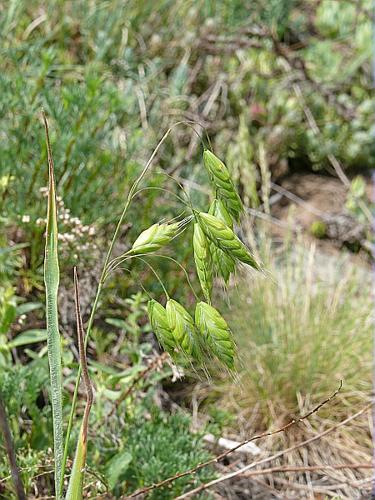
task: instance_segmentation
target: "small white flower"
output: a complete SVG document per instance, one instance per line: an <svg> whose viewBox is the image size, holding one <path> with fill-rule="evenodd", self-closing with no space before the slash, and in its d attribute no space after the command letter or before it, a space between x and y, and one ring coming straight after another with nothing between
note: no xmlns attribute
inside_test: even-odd
<svg viewBox="0 0 375 500"><path fill-rule="evenodd" d="M22 222L25 223L29 223L30 221L30 216L28 215L23 215L22 218Z"/></svg>

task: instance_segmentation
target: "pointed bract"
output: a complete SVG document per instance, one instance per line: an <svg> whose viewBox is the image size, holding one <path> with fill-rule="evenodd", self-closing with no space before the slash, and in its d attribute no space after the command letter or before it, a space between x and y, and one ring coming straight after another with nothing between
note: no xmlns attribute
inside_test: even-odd
<svg viewBox="0 0 375 500"><path fill-rule="evenodd" d="M209 351L213 354L230 369L234 369L235 346L231 332L225 320L215 308L204 302L200 302L196 305L195 316L195 322L199 330L202 334Z"/></svg>
<svg viewBox="0 0 375 500"><path fill-rule="evenodd" d="M133 244L131 249L127 253L127 255L140 255L150 253L158 250L169 243L178 233L180 227L180 223L174 223L170 224L164 223L160 224L156 223L141 233Z"/></svg>
<svg viewBox="0 0 375 500"><path fill-rule="evenodd" d="M210 175L215 185L218 197L223 201L228 211L235 220L238 220L243 208L242 202L235 188L229 172L227 168L222 161L218 158L209 150L205 150L203 154L204 164Z"/></svg>
<svg viewBox="0 0 375 500"><path fill-rule="evenodd" d="M166 306L167 318L169 326L177 343L181 348L184 353L198 360L201 358L201 353L197 331L193 318L183 306L173 299L168 299Z"/></svg>
<svg viewBox="0 0 375 500"><path fill-rule="evenodd" d="M176 346L176 342L173 335L168 323L166 310L161 304L156 301L152 299L148 303L148 314L151 325L156 336L159 342L165 351L172 355L174 352Z"/></svg>
<svg viewBox="0 0 375 500"><path fill-rule="evenodd" d="M210 302L211 298L213 282L212 258L210 250L210 243L207 239L203 231L198 223L194 223L193 243L194 257L197 273L203 293L207 301Z"/></svg>
<svg viewBox="0 0 375 500"><path fill-rule="evenodd" d="M233 258L218 247L210 240L210 248L212 257L213 265L216 275L221 276L226 284L228 283L230 276L235 270L235 261ZM223 222L229 227L233 230L233 221L222 201L215 199L211 205L209 211L210 214L213 215Z"/></svg>
<svg viewBox="0 0 375 500"><path fill-rule="evenodd" d="M246 247L236 235L233 230L216 217L207 213L201 212L196 214L198 221L207 237L219 248L232 257L258 270L261 269L259 265Z"/></svg>

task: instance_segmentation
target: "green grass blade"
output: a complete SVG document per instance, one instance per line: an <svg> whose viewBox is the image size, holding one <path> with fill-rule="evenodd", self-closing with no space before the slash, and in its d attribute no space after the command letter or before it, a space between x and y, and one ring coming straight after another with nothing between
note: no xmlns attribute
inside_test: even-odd
<svg viewBox="0 0 375 500"><path fill-rule="evenodd" d="M77 327L77 333L81 370L86 392L86 403L75 455L67 493L66 500L81 500L83 496L83 486L84 472L86 463L87 447L87 440L89 416L93 401L93 393L88 371L84 339L84 333L79 301L79 286L76 268L74 269L75 303Z"/></svg>
<svg viewBox="0 0 375 500"><path fill-rule="evenodd" d="M84 434L83 423L82 423L81 427L78 441L74 460L68 488L66 496L66 500L81 500L83 497L83 486L84 470L86 461L87 447L87 435Z"/></svg>
<svg viewBox="0 0 375 500"><path fill-rule="evenodd" d="M62 372L61 349L61 342L58 323L58 314L57 301L59 281L58 242L57 215L54 169L49 137L47 120L43 112L43 119L45 128L48 156L49 178L47 225L44 268L44 277L46 292L47 339L49 365L50 369L50 384L53 420L54 455L55 465L55 490L56 498L60 499L60 484L62 481L63 435L62 394Z"/></svg>

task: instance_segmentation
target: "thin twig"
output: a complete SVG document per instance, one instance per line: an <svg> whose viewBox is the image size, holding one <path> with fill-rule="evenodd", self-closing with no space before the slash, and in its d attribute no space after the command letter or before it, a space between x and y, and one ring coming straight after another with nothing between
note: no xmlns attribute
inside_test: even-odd
<svg viewBox="0 0 375 500"><path fill-rule="evenodd" d="M84 341L84 332L80 306L79 283L77 271L76 267L74 267L74 279L75 303L78 344L79 349L80 365L82 369L82 377L86 392L86 404L83 417L82 426L82 438L85 443L87 440L88 424L90 411L93 403L93 391L88 371L86 352Z"/></svg>
<svg viewBox="0 0 375 500"><path fill-rule="evenodd" d="M250 477L258 475L271 474L278 472L293 472L322 471L324 472L328 470L355 469L373 469L373 463L352 463L354 464L348 463L350 464L326 465L304 466L282 466L265 469L244 472L239 476L246 477Z"/></svg>
<svg viewBox="0 0 375 500"><path fill-rule="evenodd" d="M169 478L144 488L140 489L128 496L123 497L123 499L133 498L166 485L182 477L196 473L199 470L213 463L216 463L246 444L264 437L271 436L285 431L291 427L310 417L313 414L317 412L325 405L331 401L338 394L342 387L342 380L337 390L330 396L306 414L296 419L291 420L290 422L274 431L270 431L256 435L244 441L232 448L215 457L188 470L177 474ZM191 491L195 493L195 490Z"/></svg>
<svg viewBox="0 0 375 500"><path fill-rule="evenodd" d="M0 428L3 435L5 447L10 467L12 480L14 485L18 500L26 500L26 495L24 489L24 487L16 459L16 455L9 425L6 412L5 407L3 403L1 393L0 396Z"/></svg>
<svg viewBox="0 0 375 500"><path fill-rule="evenodd" d="M108 416L112 416L121 403L131 394L137 384L147 376L149 372L153 371L155 369L159 366L161 366L164 362L169 356L168 352L163 352L163 353L155 357L144 370L140 371L138 375L132 382L130 386L124 391L116 401L114 406Z"/></svg>
<svg viewBox="0 0 375 500"><path fill-rule="evenodd" d="M236 471L221 477L208 483L202 485L176 498L175 500L181 500L189 497L203 490L210 488L210 487L227 480L242 475L249 470L257 466L274 460L290 452L307 445L319 439L340 427L345 425L350 421L356 418L366 412L372 407L372 403L365 406L364 408L348 418L332 427L302 442L292 446L273 455L252 463Z"/></svg>

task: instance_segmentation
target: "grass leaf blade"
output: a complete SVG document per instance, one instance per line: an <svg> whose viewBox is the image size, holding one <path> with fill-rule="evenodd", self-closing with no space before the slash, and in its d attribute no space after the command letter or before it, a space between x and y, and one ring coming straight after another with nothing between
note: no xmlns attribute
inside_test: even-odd
<svg viewBox="0 0 375 500"><path fill-rule="evenodd" d="M48 200L47 223L44 269L44 277L46 293L47 339L49 365L50 369L50 381L53 422L55 473L55 486L56 498L60 499L60 485L62 481L63 435L62 394L62 376L61 343L58 321L58 312L57 301L59 282L58 239L56 198L54 172L54 168L49 138L48 124L44 112L43 116L46 138L48 159L49 175Z"/></svg>

